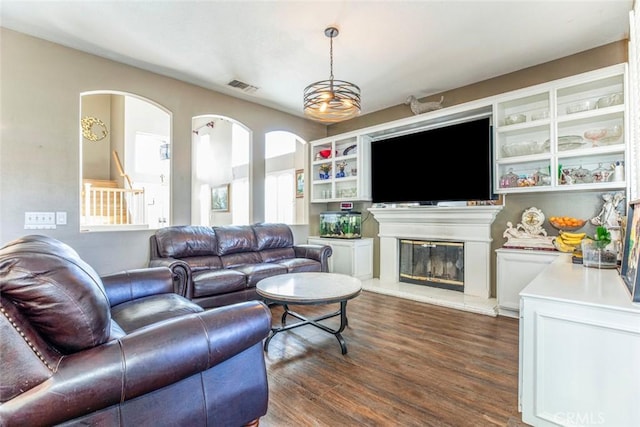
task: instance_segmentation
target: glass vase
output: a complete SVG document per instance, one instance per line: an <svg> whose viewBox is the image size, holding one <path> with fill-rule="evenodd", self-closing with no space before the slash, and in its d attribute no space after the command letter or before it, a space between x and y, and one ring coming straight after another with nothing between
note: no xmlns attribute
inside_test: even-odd
<svg viewBox="0 0 640 427"><path fill-rule="evenodd" d="M583 260L583 265L586 267L598 268L602 269L617 268L617 251L615 248L615 244L611 244L604 246L591 239L584 239L581 244Z"/></svg>

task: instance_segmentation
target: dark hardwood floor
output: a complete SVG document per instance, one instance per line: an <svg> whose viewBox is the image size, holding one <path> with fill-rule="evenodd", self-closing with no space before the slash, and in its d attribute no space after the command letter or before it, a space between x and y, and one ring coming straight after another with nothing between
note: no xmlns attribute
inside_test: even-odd
<svg viewBox="0 0 640 427"><path fill-rule="evenodd" d="M277 334L271 341L266 357L270 394L268 413L260 421L260 427L303 426L524 426L517 408L518 364L518 320L504 317L491 317L364 291L361 295L347 303L349 325L343 333L349 353L342 356L337 338L310 325ZM324 306L297 306L292 308L302 314L310 315L337 309L337 305ZM279 325L282 307L272 306L274 325ZM324 322L334 327L339 324L336 318Z"/></svg>

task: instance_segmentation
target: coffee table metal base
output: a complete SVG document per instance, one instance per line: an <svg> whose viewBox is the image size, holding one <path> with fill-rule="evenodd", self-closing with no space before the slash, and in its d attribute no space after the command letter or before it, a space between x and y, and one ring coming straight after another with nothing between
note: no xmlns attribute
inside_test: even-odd
<svg viewBox="0 0 640 427"><path fill-rule="evenodd" d="M281 326L272 328L270 334L265 341L264 346L264 351L268 352L268 347L271 340L276 334L306 325L311 325L316 327L335 336L341 346L341 350L343 355L347 353L346 343L341 334L347 325L346 307L347 301L344 300L340 302L340 309L336 311L313 318L308 318L300 314L290 310L288 304L277 304L282 306L284 310L281 319ZM320 322L340 315L340 325L338 329L333 329L319 322ZM287 325L286 320L289 315L301 321L294 324Z"/></svg>

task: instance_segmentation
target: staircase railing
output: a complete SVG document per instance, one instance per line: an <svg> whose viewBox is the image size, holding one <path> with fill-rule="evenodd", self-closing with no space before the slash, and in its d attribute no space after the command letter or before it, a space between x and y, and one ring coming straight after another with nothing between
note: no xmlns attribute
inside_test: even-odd
<svg viewBox="0 0 640 427"><path fill-rule="evenodd" d="M145 225L144 212L144 189L130 189L103 187L94 186L90 183L84 183L84 206L82 220L82 225Z"/></svg>

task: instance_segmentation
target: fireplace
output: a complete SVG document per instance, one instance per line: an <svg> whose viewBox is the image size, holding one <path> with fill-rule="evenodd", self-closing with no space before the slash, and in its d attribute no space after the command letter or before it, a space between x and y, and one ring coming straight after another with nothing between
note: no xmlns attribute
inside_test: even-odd
<svg viewBox="0 0 640 427"><path fill-rule="evenodd" d="M495 299L491 295L492 274L491 226L503 206L499 205L488 206L427 206L373 207L368 209L379 224L379 256L380 268L379 277L363 286L373 291L495 316ZM404 269L400 254L403 240L426 242L455 243L454 255L449 256L448 262L458 265L455 270L455 283L446 283L449 287L442 286L447 279L440 278L437 286L418 284L414 283L418 276L429 276L415 271L409 274ZM414 278L401 277L401 271ZM450 272L454 271L449 264Z"/></svg>
<svg viewBox="0 0 640 427"><path fill-rule="evenodd" d="M430 241L406 239L400 239L399 244L399 281L404 282L452 290L460 292L464 292L464 242Z"/></svg>

